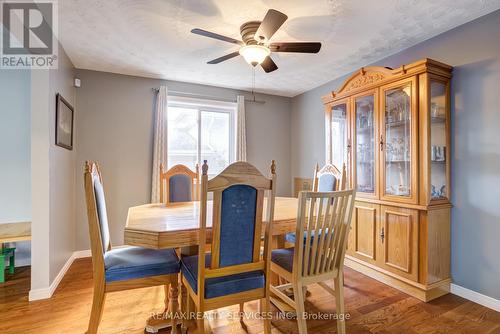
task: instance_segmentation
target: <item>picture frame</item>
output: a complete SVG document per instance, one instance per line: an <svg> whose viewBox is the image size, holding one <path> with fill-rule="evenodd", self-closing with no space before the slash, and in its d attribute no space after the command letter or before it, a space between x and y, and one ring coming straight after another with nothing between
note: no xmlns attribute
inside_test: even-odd
<svg viewBox="0 0 500 334"><path fill-rule="evenodd" d="M57 93L56 96L56 106L55 129L55 145L71 150L73 149L73 139L74 117L74 109L71 105L67 100L63 98L61 94Z"/></svg>

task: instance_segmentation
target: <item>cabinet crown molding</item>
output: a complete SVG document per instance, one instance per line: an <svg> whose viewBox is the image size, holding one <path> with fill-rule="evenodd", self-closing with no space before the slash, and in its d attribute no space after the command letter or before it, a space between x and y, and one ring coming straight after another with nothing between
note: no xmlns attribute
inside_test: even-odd
<svg viewBox="0 0 500 334"><path fill-rule="evenodd" d="M335 100L349 96L361 91L378 85L387 83L401 79L407 76L416 74L422 72L428 72L451 78L452 67L448 65L432 59L427 58L407 65L403 65L397 68L393 69L389 67L374 66L364 67L361 68L350 76L337 91L334 91L322 97L323 104L328 104Z"/></svg>

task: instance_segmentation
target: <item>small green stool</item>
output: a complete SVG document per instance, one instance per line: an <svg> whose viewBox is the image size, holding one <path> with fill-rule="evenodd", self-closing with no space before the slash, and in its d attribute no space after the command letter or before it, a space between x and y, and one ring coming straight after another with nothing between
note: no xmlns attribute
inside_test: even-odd
<svg viewBox="0 0 500 334"><path fill-rule="evenodd" d="M15 249L17 248L12 248L2 247L0 255L0 283L4 283L5 281L5 261L8 257L9 261L9 274L14 274L15 268Z"/></svg>

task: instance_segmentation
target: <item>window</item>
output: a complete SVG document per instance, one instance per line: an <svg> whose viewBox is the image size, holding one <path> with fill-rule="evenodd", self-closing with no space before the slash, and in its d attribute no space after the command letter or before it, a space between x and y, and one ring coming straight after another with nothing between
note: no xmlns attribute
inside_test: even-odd
<svg viewBox="0 0 500 334"><path fill-rule="evenodd" d="M168 106L168 126L167 135L168 169L177 164L183 164L194 170L195 164L202 161L206 159L209 167L209 175L215 175L219 173L233 161L235 156L235 125L236 103L222 102L170 96Z"/></svg>

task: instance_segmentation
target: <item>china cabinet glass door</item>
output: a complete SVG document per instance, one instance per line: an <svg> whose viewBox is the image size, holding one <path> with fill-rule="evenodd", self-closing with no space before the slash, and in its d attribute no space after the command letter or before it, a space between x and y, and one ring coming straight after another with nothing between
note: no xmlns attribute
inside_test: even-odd
<svg viewBox="0 0 500 334"><path fill-rule="evenodd" d="M413 108L413 102L415 83L413 80L407 80L381 89L383 110L381 123L382 127L380 133L380 146L382 165L382 197L392 197L392 200L399 200L407 202L412 202L417 199L414 195L416 188L416 182L414 182L413 172L416 168L416 146L414 142L416 139L416 112Z"/></svg>
<svg viewBox="0 0 500 334"><path fill-rule="evenodd" d="M376 103L375 94L370 95L360 96L354 98L354 130L356 150L355 163L355 174L356 188L358 196L371 197L376 197L376 172L376 164L377 162L375 137L376 139L376 114L375 109Z"/></svg>
<svg viewBox="0 0 500 334"><path fill-rule="evenodd" d="M430 157L431 167L430 171L431 181L430 193L432 201L439 200L448 200L448 165L447 128L447 113L448 108L447 103L447 82L431 79L430 83Z"/></svg>
<svg viewBox="0 0 500 334"><path fill-rule="evenodd" d="M332 146L331 151L332 156L331 160L332 164L340 170L342 169L343 164L345 164L348 172L350 167L349 165L348 158L350 146L349 147L348 120L348 106L347 102L340 102L332 107L331 118L331 130Z"/></svg>

